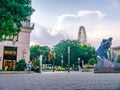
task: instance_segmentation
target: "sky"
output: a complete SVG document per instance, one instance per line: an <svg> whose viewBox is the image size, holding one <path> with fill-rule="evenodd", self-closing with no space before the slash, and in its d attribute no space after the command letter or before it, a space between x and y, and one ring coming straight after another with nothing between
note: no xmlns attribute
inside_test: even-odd
<svg viewBox="0 0 120 90"><path fill-rule="evenodd" d="M35 11L31 17L31 22L34 23L35 23L35 27L33 31L31 32L30 43L31 45L36 43L42 45L54 46L55 45L61 41L59 40L67 39L76 40L78 36L78 31L80 26L84 26L87 34L87 39L88 43L97 48L102 40L102 39L106 39L110 37L113 37L112 47L119 46L120 44L120 0L32 0L32 6L35 10Z"/></svg>

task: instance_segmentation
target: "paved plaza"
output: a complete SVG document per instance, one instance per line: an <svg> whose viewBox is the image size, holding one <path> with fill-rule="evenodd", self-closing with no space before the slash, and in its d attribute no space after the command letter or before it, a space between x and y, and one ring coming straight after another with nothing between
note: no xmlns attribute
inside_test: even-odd
<svg viewBox="0 0 120 90"><path fill-rule="evenodd" d="M56 73L49 72L45 72L41 74L37 73L31 74L0 74L0 90L120 90L120 73L102 73L84 72L69 72L71 73L63 72L54 72Z"/></svg>

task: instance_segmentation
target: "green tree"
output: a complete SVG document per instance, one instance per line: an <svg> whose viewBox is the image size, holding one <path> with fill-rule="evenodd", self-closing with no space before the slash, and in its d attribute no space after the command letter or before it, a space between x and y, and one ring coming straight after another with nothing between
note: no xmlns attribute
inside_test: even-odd
<svg viewBox="0 0 120 90"><path fill-rule="evenodd" d="M30 48L30 59L33 60L38 59L41 53L40 50L40 46L38 45L32 45Z"/></svg>
<svg viewBox="0 0 120 90"><path fill-rule="evenodd" d="M50 48L47 46L34 45L30 47L30 56L31 60L35 60L40 58L39 57L41 54L43 57L43 63L50 63L48 60L48 55L50 51Z"/></svg>
<svg viewBox="0 0 120 90"><path fill-rule="evenodd" d="M118 63L120 63L120 55L118 55L118 57L116 61Z"/></svg>
<svg viewBox="0 0 120 90"><path fill-rule="evenodd" d="M31 2L31 0L0 0L0 40L2 40L2 36L4 35L8 36L11 35L15 35L19 33L21 29L22 25L22 22L28 22L29 20L29 18L27 17L31 16L34 11L34 9L30 6Z"/></svg>
<svg viewBox="0 0 120 90"><path fill-rule="evenodd" d="M87 64L90 58L91 59L96 59L97 57L96 56L96 52L95 48L90 45L85 45L87 44L83 45L82 44L82 48L81 59L84 60L84 63Z"/></svg>
<svg viewBox="0 0 120 90"><path fill-rule="evenodd" d="M39 72L39 70L40 60L33 60L33 65L34 71Z"/></svg>
<svg viewBox="0 0 120 90"><path fill-rule="evenodd" d="M61 66L61 61L62 57L60 56L63 56L64 64L64 66L66 66L68 62L67 63L68 56L67 58L68 54L68 46L70 46L70 52L71 60L71 64L77 64L77 59L79 56L78 55L80 47L80 43L78 41L74 40L62 40L61 42L56 45L55 46L56 59L55 60L56 63L55 64L59 66Z"/></svg>
<svg viewBox="0 0 120 90"><path fill-rule="evenodd" d="M70 46L70 56L71 60L70 61L72 67L72 64L76 64L74 65L78 64L78 59L79 57L82 61L83 59L85 64L89 62L87 61L92 58L95 58L96 57L95 52L95 48L90 45L81 45L79 41L75 40L62 40L61 42L56 45L55 46L56 60L55 61L56 63L55 64L59 66L61 66L61 61L62 57L61 57L63 54L64 65L65 67L68 63L67 59L68 61L68 46Z"/></svg>
<svg viewBox="0 0 120 90"><path fill-rule="evenodd" d="M42 53L40 53L43 57L43 62L41 63L45 64L49 64L51 62L48 60L48 56L50 52L50 48L47 46L40 46L40 52Z"/></svg>

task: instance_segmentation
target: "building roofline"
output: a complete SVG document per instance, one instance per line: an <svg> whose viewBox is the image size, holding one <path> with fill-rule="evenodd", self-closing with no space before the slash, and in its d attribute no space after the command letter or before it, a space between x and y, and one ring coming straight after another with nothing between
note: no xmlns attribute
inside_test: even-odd
<svg viewBox="0 0 120 90"><path fill-rule="evenodd" d="M116 47L111 47L111 49L120 49L120 46L114 46Z"/></svg>

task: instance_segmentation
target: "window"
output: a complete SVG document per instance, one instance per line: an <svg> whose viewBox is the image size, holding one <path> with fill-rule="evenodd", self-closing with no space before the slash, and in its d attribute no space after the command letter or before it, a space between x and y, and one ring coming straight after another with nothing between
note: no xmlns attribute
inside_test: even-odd
<svg viewBox="0 0 120 90"><path fill-rule="evenodd" d="M18 35L14 35L8 36L3 35L3 38L6 40L13 41L14 40L18 41Z"/></svg>

